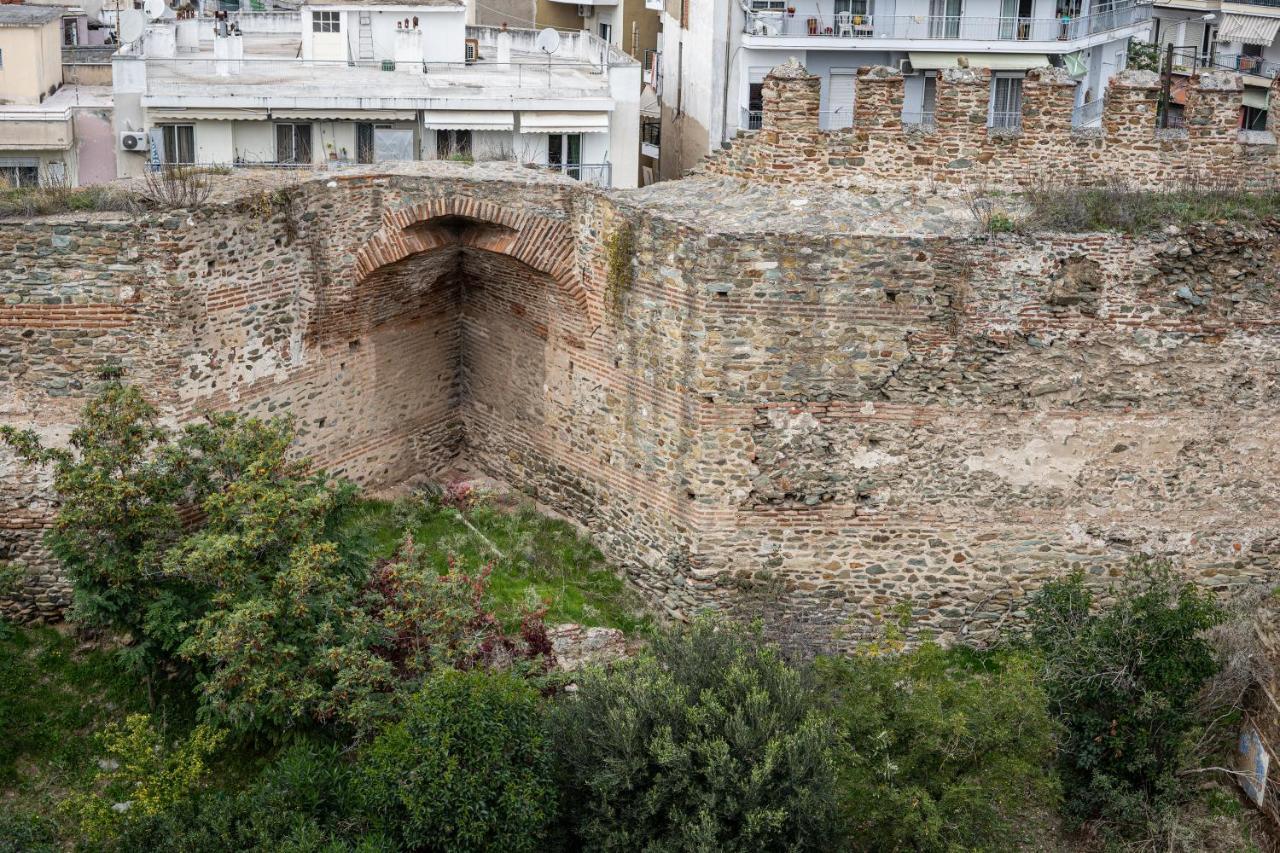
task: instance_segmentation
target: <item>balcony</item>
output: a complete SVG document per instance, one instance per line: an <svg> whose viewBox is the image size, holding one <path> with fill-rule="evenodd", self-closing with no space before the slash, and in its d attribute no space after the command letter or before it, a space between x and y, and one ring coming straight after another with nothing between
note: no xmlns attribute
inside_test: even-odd
<svg viewBox="0 0 1280 853"><path fill-rule="evenodd" d="M1078 42L1122 29L1144 25L1151 19L1151 6L1122 1L1101 11L1074 18L984 17L964 15L856 15L847 11L835 12L833 7L819 6L813 14L798 12L792 15L782 10L764 10L748 12L743 29L754 47L781 47L783 39L804 47L844 47L874 49L906 49L923 41L948 42L1010 42L1020 49L1058 52L1079 47Z"/></svg>

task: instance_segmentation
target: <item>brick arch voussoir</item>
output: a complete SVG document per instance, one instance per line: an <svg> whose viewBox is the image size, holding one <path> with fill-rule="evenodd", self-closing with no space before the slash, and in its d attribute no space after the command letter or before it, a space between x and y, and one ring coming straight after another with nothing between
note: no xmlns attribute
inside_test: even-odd
<svg viewBox="0 0 1280 853"><path fill-rule="evenodd" d="M413 254L443 247L448 244L438 233L412 227L441 217L458 216L503 226L510 234L479 233L458 243L511 257L547 275L590 317L595 318L588 292L575 263L572 232L565 222L514 210L489 200L452 196L427 200L385 212L382 227L354 254L357 282L364 280L379 268L403 260Z"/></svg>

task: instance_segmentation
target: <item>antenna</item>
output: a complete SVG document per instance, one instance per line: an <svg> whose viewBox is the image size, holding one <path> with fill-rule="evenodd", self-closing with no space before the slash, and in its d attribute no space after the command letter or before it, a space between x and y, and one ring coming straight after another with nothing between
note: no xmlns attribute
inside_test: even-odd
<svg viewBox="0 0 1280 853"><path fill-rule="evenodd" d="M555 29L547 27L540 31L536 40L536 45L539 50L545 53L549 56L557 51L560 45L560 35Z"/></svg>
<svg viewBox="0 0 1280 853"><path fill-rule="evenodd" d="M145 20L142 13L134 9L126 9L119 13L117 30L121 43L131 43L135 41L142 35L145 24Z"/></svg>

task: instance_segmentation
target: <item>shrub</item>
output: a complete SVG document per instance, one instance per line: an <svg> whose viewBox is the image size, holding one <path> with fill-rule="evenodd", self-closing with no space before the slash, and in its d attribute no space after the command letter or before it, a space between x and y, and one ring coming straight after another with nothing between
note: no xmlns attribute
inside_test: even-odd
<svg viewBox="0 0 1280 853"><path fill-rule="evenodd" d="M1190 181L1158 191L1151 191L1114 181L1102 186L1060 186L1042 185L1028 188L1025 195L1030 211L1022 225L1031 230L1066 231L1118 231L1131 234L1155 232L1170 225L1185 225L1222 219L1244 222L1257 221L1280 214L1280 186L1258 187Z"/></svg>
<svg viewBox="0 0 1280 853"><path fill-rule="evenodd" d="M818 708L816 693L756 632L702 620L690 628L656 638L649 653L616 669L583 672L578 692L562 701L555 716L556 749L562 780L563 810L578 843L591 850L830 850L837 832L835 798L836 729Z"/></svg>
<svg viewBox="0 0 1280 853"><path fill-rule="evenodd" d="M1217 667L1215 651L1203 634L1223 618L1211 592L1177 581L1168 562L1136 560L1106 606L1098 606L1080 571L1045 586L1031 606L1033 638L1044 655L1045 688L1065 730L1060 762L1069 811L1078 818L1100 818L1124 832L1147 820L1150 811L1172 804L1175 775L1185 757L1188 735L1198 724L1194 700Z"/></svg>
<svg viewBox="0 0 1280 853"><path fill-rule="evenodd" d="M169 746L148 715L136 714L128 717L123 725L112 724L97 737L106 755L93 792L69 799L68 805L78 816L82 832L91 842L110 841L134 825L145 824L191 798L206 782L207 761L222 743L225 735L205 726L198 726L184 741Z"/></svg>
<svg viewBox="0 0 1280 853"><path fill-rule="evenodd" d="M1048 815L1055 804L1056 787L1052 769L1054 738L1045 695L1039 685L1033 659L1016 651L978 655L965 648L947 652L930 642L914 650L818 661L818 669L849 748L849 759L841 765L839 798L857 850L945 851L1017 849L1038 816Z"/></svg>
<svg viewBox="0 0 1280 853"><path fill-rule="evenodd" d="M364 809L374 827L397 839L403 849L454 851L485 850L522 851L541 849L556 806L550 746L537 693L512 674L445 670L433 677L409 703L401 720L384 731L367 749L360 762L360 791Z"/></svg>
<svg viewBox="0 0 1280 853"><path fill-rule="evenodd" d="M233 853L247 850L326 851L395 849L387 839L363 833L361 822L353 806L353 769L337 744L300 740L285 748L242 788L208 788L171 804L169 808L144 820L134 820L114 839L113 848L123 851L148 850L157 853L184 853L192 850Z"/></svg>

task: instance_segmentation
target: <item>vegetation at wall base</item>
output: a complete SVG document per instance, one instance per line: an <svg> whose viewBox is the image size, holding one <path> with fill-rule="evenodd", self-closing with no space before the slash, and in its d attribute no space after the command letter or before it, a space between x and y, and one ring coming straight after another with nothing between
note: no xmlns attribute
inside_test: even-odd
<svg viewBox="0 0 1280 853"><path fill-rule="evenodd" d="M1179 579L1167 563L1138 561L1105 594L1078 572L1046 586L1032 604L1030 635L986 650L907 641L907 608L852 656L793 662L754 627L703 617L686 626L657 626L642 616L601 557L566 524L541 517L528 504L484 497L459 482L399 502L370 501L291 456L292 424L222 414L169 430L137 392L109 378L64 450L46 449L33 433L0 432L23 460L51 466L62 506L49 539L74 582L78 623L59 629L0 625L0 850L207 851L581 850L930 851L1157 849L1184 851L1249 849L1248 810L1214 766L1225 766L1233 703L1257 677L1231 661L1258 657L1211 593ZM649 641L637 657L553 676L546 614L643 633ZM1059 832L1060 815L1084 830L1072 839Z"/></svg>

